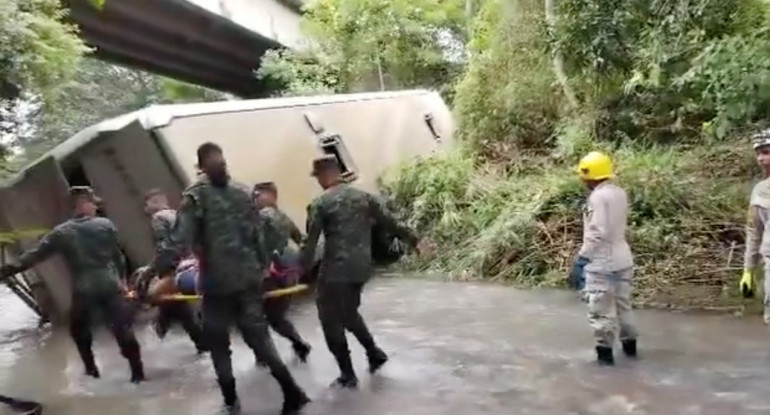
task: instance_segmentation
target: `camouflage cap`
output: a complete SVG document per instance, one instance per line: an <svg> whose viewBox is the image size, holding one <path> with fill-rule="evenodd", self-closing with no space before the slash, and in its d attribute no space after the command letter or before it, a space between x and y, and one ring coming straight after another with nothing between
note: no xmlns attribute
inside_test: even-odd
<svg viewBox="0 0 770 415"><path fill-rule="evenodd" d="M313 168L310 176L315 176L319 173L326 170L331 169L340 169L340 165L338 161L336 156L332 155L327 155L320 157L313 160Z"/></svg>
<svg viewBox="0 0 770 415"><path fill-rule="evenodd" d="M75 201L76 199L81 197L85 197L89 198L93 202L98 204L102 202L101 198L98 197L90 186L72 186L69 190L69 196L71 201Z"/></svg>

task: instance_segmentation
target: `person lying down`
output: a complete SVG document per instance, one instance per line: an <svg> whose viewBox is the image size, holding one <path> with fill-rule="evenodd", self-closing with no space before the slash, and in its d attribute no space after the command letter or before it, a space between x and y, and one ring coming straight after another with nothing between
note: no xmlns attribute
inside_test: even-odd
<svg viewBox="0 0 770 415"><path fill-rule="evenodd" d="M188 295L198 295L200 292L198 288L199 272L199 264L197 258L193 257L189 257L180 261L176 269L174 274L154 279L150 284L148 291L148 295L152 302L157 302L162 301L164 297L177 294Z"/></svg>
<svg viewBox="0 0 770 415"><path fill-rule="evenodd" d="M199 295L199 264L196 258L192 256L180 261L174 274L152 279L147 290L147 298L151 304L160 304L176 294L189 295ZM291 342L295 353L301 362L305 362L311 350L310 345L303 339L294 325L287 317L287 313L290 307L291 295L264 298L263 302L265 317L270 327L277 333ZM263 284L263 289L268 292L297 286L300 272L298 264L299 260L297 253L287 249L283 255L274 254L269 269ZM145 271L140 269L135 272L140 275ZM258 358L257 364L263 364Z"/></svg>
<svg viewBox="0 0 770 415"><path fill-rule="evenodd" d="M199 263L196 257L190 256L180 261L173 274L153 278L146 287L147 299L151 304L157 304L175 295L200 295L199 282L199 276L200 272ZM299 277L298 259L294 253L287 253L281 256L274 256L263 285L265 291L277 290L298 285ZM136 270L133 275L142 275L147 268L146 266ZM142 287L137 287L137 291L141 291Z"/></svg>

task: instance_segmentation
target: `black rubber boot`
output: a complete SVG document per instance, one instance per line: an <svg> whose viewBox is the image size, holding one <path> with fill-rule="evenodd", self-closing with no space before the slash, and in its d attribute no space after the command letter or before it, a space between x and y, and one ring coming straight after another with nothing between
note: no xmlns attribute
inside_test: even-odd
<svg viewBox="0 0 770 415"><path fill-rule="evenodd" d="M630 339L628 340L622 341L622 348L625 355L632 358L636 358L637 356L637 344L636 339Z"/></svg>
<svg viewBox="0 0 770 415"><path fill-rule="evenodd" d="M305 363L309 354L311 350L311 346L307 343L298 341L293 344L293 349L297 357L301 362Z"/></svg>
<svg viewBox="0 0 770 415"><path fill-rule="evenodd" d="M292 396L287 397L284 403L282 408L281 415L295 415L300 413L302 409L311 401L303 391L299 390Z"/></svg>
<svg viewBox="0 0 770 415"><path fill-rule="evenodd" d="M100 378L100 373L94 359L93 353L89 346L82 346L78 345L78 351L85 368L85 374L94 378Z"/></svg>
<svg viewBox="0 0 770 415"><path fill-rule="evenodd" d="M597 359L597 363L601 366L610 366L614 365L614 361L613 352L612 348L604 346L596 346Z"/></svg>
<svg viewBox="0 0 770 415"><path fill-rule="evenodd" d="M358 377L354 374L342 374L332 382L331 387L353 389L357 388L358 384Z"/></svg>
<svg viewBox="0 0 770 415"><path fill-rule="evenodd" d="M205 343L201 342L196 345L196 350L198 354L202 354L206 353L210 351L210 349Z"/></svg>
<svg viewBox="0 0 770 415"><path fill-rule="evenodd" d="M146 380L141 359L132 359L129 361L131 373L131 383L139 383Z"/></svg>
<svg viewBox="0 0 770 415"><path fill-rule="evenodd" d="M358 379L355 373L349 353L340 353L339 355L335 356L342 374L330 385L333 387L350 388L352 389L358 387Z"/></svg>
<svg viewBox="0 0 770 415"><path fill-rule="evenodd" d="M86 375L95 378L100 378L100 373L97 366L95 365L94 365L90 367L86 367L85 372Z"/></svg>
<svg viewBox="0 0 770 415"><path fill-rule="evenodd" d="M371 352L367 353L367 356L369 364L369 372L372 374L376 373L388 360L388 356L385 352L378 348L374 348Z"/></svg>
<svg viewBox="0 0 770 415"><path fill-rule="evenodd" d="M255 363L257 367L262 368L268 368L268 367L267 363L260 358L256 353L255 356Z"/></svg>
<svg viewBox="0 0 770 415"><path fill-rule="evenodd" d="M223 398L224 402L225 409L228 414L235 414L239 413L240 409L240 405L236 390L235 380L228 381L218 381Z"/></svg>
<svg viewBox="0 0 770 415"><path fill-rule="evenodd" d="M284 403L281 414L284 415L291 415L298 414L302 408L311 401L295 381L288 369L282 364L278 367L274 367L272 371L272 375L279 384L283 393L284 399Z"/></svg>
<svg viewBox="0 0 770 415"><path fill-rule="evenodd" d="M167 310L161 309L158 315L154 321L153 320L152 326L156 334L160 339L164 339L168 332L170 328L170 323L169 319L167 315Z"/></svg>

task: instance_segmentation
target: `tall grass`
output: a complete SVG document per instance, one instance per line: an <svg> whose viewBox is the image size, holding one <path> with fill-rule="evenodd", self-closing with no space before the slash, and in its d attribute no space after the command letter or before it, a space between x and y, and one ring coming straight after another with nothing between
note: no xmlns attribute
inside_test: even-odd
<svg viewBox="0 0 770 415"><path fill-rule="evenodd" d="M525 286L558 286L564 284L564 277L581 242L581 213L587 194L573 173L576 159L565 156L563 161L535 163L533 168L506 175L507 169L486 164L475 164L463 148L400 168L384 177L383 185L406 221L434 240L438 246L435 256L415 265L447 272L452 278L467 279L483 278ZM754 170L750 153L734 146L722 145L710 148L666 147L641 148L623 147L612 153L617 166L617 182L628 191L631 206L629 237L637 264L637 301L644 303L667 303L690 306L731 303L738 301L724 288L732 286L741 267L746 203L750 186L747 179Z"/></svg>

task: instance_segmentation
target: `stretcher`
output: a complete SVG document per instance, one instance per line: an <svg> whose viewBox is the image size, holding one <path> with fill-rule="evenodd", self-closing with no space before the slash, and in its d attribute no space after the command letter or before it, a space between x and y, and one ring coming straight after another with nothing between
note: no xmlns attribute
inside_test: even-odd
<svg viewBox="0 0 770 415"><path fill-rule="evenodd" d="M304 284L297 284L290 287L282 288L265 292L262 298L274 298L296 294L304 291L308 289L308 285ZM171 294L167 295L163 295L159 297L159 301L195 301L200 299L204 296L195 294ZM126 297L131 299L136 298L136 291L130 291Z"/></svg>
<svg viewBox="0 0 770 415"><path fill-rule="evenodd" d="M295 254L288 252L282 256L276 253L268 268L268 273L265 281L267 290L263 295L264 299L282 297L296 294L308 290L308 285L298 283L298 276L302 270L296 265L298 259ZM156 301L195 301L203 298L198 289L199 261L194 257L188 257L180 262L175 271L174 280L177 292L157 295ZM132 291L127 294L127 298L137 298L136 291Z"/></svg>

